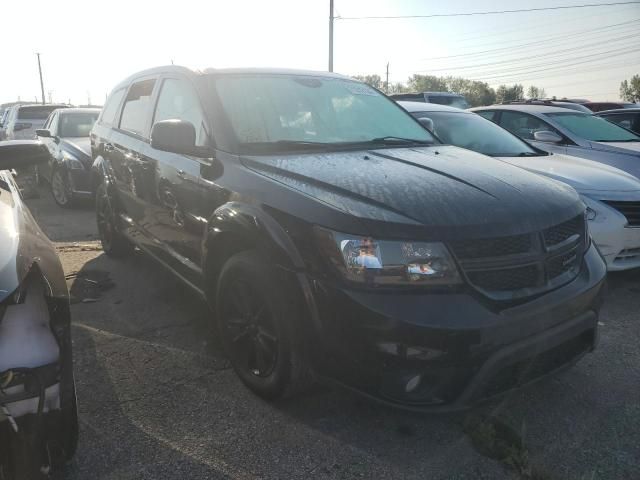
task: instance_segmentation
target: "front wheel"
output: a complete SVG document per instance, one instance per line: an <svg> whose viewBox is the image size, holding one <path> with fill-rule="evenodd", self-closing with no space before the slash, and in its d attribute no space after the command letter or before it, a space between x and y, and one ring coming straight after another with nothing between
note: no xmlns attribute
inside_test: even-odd
<svg viewBox="0 0 640 480"><path fill-rule="evenodd" d="M218 327L224 347L237 374L247 387L263 398L274 399L292 395L307 387L311 382L309 371L301 355L300 334L301 319L298 315L297 303L290 290L286 289L282 283L274 280L274 267L255 251L245 251L232 256L224 265L218 281L216 300Z"/></svg>
<svg viewBox="0 0 640 480"><path fill-rule="evenodd" d="M103 181L98 187L96 191L96 215L98 231L103 250L108 255L114 257L122 257L127 255L133 250L133 246L124 236L119 230L113 198L109 194L107 186Z"/></svg>
<svg viewBox="0 0 640 480"><path fill-rule="evenodd" d="M70 183L68 173L66 170L58 167L53 170L51 177L51 192L55 202L60 206L64 208L70 208L73 204L73 197Z"/></svg>

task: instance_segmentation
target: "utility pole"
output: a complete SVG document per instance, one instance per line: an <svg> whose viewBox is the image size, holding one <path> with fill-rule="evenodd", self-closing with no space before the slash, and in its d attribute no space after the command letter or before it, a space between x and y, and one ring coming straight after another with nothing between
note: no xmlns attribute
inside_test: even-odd
<svg viewBox="0 0 640 480"><path fill-rule="evenodd" d="M40 60L40 53L36 53L38 62L41 90L42 102L43 106L45 103L45 96L43 82L42 72Z"/></svg>
<svg viewBox="0 0 640 480"><path fill-rule="evenodd" d="M385 93L388 94L389 90L389 62L387 62L386 67L386 72L385 89Z"/></svg>
<svg viewBox="0 0 640 480"><path fill-rule="evenodd" d="M330 4L329 27L329 55L328 70L333 73L333 38L334 16L334 0L330 0Z"/></svg>
<svg viewBox="0 0 640 480"><path fill-rule="evenodd" d="M52 96L53 92L54 91L50 90L46 93L48 93L48 100L50 104L54 103L52 101Z"/></svg>

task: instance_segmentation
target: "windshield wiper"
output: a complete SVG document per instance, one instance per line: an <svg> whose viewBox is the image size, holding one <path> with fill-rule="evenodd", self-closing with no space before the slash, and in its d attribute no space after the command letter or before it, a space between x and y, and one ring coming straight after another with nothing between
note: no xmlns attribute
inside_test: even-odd
<svg viewBox="0 0 640 480"><path fill-rule="evenodd" d="M363 141L362 143L371 143L394 144L412 144L429 145L433 145L434 142L430 141L402 137L394 136L386 136L382 137L377 137L367 141Z"/></svg>
<svg viewBox="0 0 640 480"><path fill-rule="evenodd" d="M535 152L521 152L516 156L521 157L528 157L537 156L541 156L542 154Z"/></svg>
<svg viewBox="0 0 640 480"><path fill-rule="evenodd" d="M596 140L596 142L603 142L607 143L618 142L622 143L623 142L636 142L640 141L640 137L639 139L633 139L615 140Z"/></svg>

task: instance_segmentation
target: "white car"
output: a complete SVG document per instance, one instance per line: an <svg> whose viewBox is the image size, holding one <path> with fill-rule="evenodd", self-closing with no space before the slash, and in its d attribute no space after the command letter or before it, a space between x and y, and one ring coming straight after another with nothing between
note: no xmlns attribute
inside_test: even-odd
<svg viewBox="0 0 640 480"><path fill-rule="evenodd" d="M623 270L640 267L640 179L618 169L604 164L566 155L545 152L534 147L504 129L474 113L442 105L414 102L398 102L445 143L465 148L497 158L509 163L562 182L571 186L577 191L588 208L587 212L591 236L605 258L609 271Z"/></svg>

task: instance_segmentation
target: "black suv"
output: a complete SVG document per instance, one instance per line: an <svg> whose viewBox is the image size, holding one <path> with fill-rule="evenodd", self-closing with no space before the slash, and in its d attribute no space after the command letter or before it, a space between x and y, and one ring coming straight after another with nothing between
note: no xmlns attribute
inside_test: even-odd
<svg viewBox="0 0 640 480"><path fill-rule="evenodd" d="M121 256L137 246L160 262L207 300L214 311L212 322L241 380L256 393L270 399L297 391L312 378L329 379L386 402L412 408L437 410L463 407L566 366L594 347L597 337L597 319L606 266L586 232L584 206L572 188L488 157L441 143L393 101L366 85L336 74L268 69L231 69L196 72L173 66L143 71L122 82L113 90L91 134L98 228L106 254Z"/></svg>

